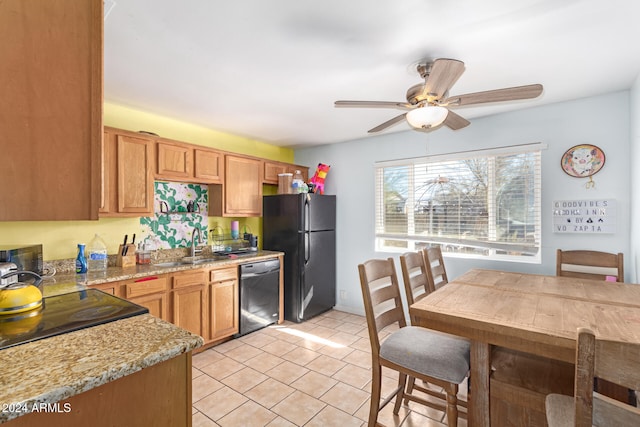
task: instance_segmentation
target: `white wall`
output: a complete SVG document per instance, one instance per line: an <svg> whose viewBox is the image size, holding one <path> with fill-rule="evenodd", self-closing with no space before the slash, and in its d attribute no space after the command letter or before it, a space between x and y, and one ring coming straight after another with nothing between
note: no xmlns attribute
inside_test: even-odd
<svg viewBox="0 0 640 427"><path fill-rule="evenodd" d="M388 160L542 141L549 146L542 154L542 246L542 264L532 264L464 259L448 257L445 261L450 280L471 268L478 267L547 274L555 274L555 248L571 249L580 248L624 253L628 258L630 246L629 211L630 207L629 114L629 91L616 93L474 119L469 127L455 132L445 128L429 133L414 131L404 131L335 144L296 150L294 162L313 166L320 162L332 165L326 181L326 194L337 194L337 308L362 313L362 299L356 265L368 259L394 256L398 270L397 254L377 253L374 249L374 162ZM618 208L617 233L608 235L585 234L581 235L552 233L552 204L553 200L596 199L616 199ZM587 180L569 177L560 169L560 158L567 149L578 144L592 144L601 148L606 156L605 166L594 178L596 188L588 190L583 186ZM346 291L346 298L341 298L341 291ZM459 108L458 113L464 115L464 110Z"/></svg>
<svg viewBox="0 0 640 427"><path fill-rule="evenodd" d="M634 167L630 167L630 190L631 194L630 223L630 255L625 263L630 274L629 280L634 283L640 283L639 259L640 243L640 225L637 221L640 216L640 168ZM630 94L630 165L636 165L640 164L640 74L631 89Z"/></svg>

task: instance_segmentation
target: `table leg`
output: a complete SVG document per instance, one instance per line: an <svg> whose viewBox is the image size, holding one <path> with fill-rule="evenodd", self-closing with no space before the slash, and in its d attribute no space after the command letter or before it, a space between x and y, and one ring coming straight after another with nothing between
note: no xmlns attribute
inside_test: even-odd
<svg viewBox="0 0 640 427"><path fill-rule="evenodd" d="M489 379L491 362L490 357L491 344L471 340L470 366L471 370L470 378L471 386L469 404L468 422L470 427L490 427L490 398L489 393L490 377Z"/></svg>

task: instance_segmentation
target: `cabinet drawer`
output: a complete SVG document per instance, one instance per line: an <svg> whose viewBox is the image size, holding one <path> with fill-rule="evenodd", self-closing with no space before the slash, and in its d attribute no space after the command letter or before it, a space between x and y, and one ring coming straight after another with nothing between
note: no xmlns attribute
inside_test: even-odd
<svg viewBox="0 0 640 427"><path fill-rule="evenodd" d="M212 270L210 273L210 282L218 282L230 280L237 280L237 268L235 267L233 268L229 268L217 270Z"/></svg>
<svg viewBox="0 0 640 427"><path fill-rule="evenodd" d="M161 292L167 291L167 277L162 277L152 276L150 277L138 279L125 285L125 297L129 298Z"/></svg>
<svg viewBox="0 0 640 427"><path fill-rule="evenodd" d="M197 284L205 284L205 270L199 270L199 271L183 273L177 274L173 276L173 289L177 288L184 287Z"/></svg>

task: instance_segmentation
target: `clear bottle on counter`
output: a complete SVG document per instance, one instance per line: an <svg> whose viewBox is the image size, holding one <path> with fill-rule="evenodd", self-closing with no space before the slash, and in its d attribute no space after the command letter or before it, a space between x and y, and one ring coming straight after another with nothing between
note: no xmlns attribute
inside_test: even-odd
<svg viewBox="0 0 640 427"><path fill-rule="evenodd" d="M293 192L294 194L301 193L303 192L303 188L304 182L302 178L302 175L300 170L296 170L293 176L292 183Z"/></svg>
<svg viewBox="0 0 640 427"><path fill-rule="evenodd" d="M87 261L85 255L85 244L78 244L78 251L75 263L76 269L76 273L79 274L83 274L87 272Z"/></svg>
<svg viewBox="0 0 640 427"><path fill-rule="evenodd" d="M93 272L106 271L108 262L107 251L106 245L99 235L95 234L94 238L90 243L88 247L88 258L87 263L88 271Z"/></svg>

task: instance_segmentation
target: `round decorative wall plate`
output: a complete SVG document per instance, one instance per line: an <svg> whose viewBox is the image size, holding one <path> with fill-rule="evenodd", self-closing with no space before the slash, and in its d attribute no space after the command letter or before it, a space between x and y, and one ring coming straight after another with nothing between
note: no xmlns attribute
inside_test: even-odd
<svg viewBox="0 0 640 427"><path fill-rule="evenodd" d="M605 163L605 154L599 147L587 144L582 144L569 148L564 154L561 159L561 166L564 172L573 177L589 177L595 174L601 170Z"/></svg>

